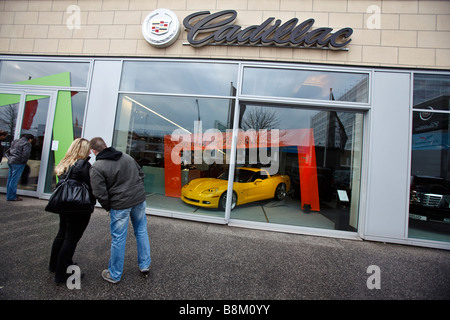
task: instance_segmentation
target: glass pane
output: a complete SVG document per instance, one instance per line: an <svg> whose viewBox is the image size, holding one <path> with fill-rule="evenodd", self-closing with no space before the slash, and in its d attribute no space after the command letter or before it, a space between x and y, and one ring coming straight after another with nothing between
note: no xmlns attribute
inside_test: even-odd
<svg viewBox="0 0 450 320"><path fill-rule="evenodd" d="M322 100L332 100L367 103L368 101L368 75L355 73L333 72L281 69L246 67L244 71L243 87L242 94L252 95L291 98L298 98Z"/></svg>
<svg viewBox="0 0 450 320"><path fill-rule="evenodd" d="M40 167L42 156L42 152L44 140L44 136L46 133L46 123L49 106L50 98L47 96L27 95L26 97L25 108L22 120L22 125L20 133L21 138L24 134L31 134L35 137L32 143L32 148L30 157L26 165L21 178L19 182L18 189L21 189L31 191L36 191L38 183Z"/></svg>
<svg viewBox="0 0 450 320"><path fill-rule="evenodd" d="M125 91L143 92L164 93L190 94L234 96L235 89L237 81L237 75L238 69L237 65L229 64L199 63L173 62L136 62L126 61L124 64L121 83L120 90Z"/></svg>
<svg viewBox="0 0 450 320"><path fill-rule="evenodd" d="M242 104L240 124L241 131L238 138L236 168L233 190L236 204L231 214L231 218L279 224L352 231L357 231L358 221L363 115L358 113L325 111L268 105Z"/></svg>
<svg viewBox="0 0 450 320"><path fill-rule="evenodd" d="M414 238L443 241L450 241L450 173L449 148L450 144L449 131L450 115L434 112L430 113L425 117L423 112L413 112L413 129L411 175L409 221L409 237ZM448 104L448 97L445 98Z"/></svg>
<svg viewBox="0 0 450 320"><path fill-rule="evenodd" d="M223 136L223 132L230 127L233 120L231 116L234 108L233 100L227 99L195 98L120 94L113 141L113 146L119 150L131 155L141 166L146 175L145 186L148 197L147 206L152 208L224 218L224 212L216 209L220 194L216 196L202 190L197 194L183 194L182 187L189 184L191 186L205 179L214 178L227 169L225 159L226 151L221 145L209 150L209 136L213 135L220 140ZM209 161L213 154L215 160L221 157L222 161L220 165ZM215 201L210 201L201 197L210 195Z"/></svg>
<svg viewBox="0 0 450 320"><path fill-rule="evenodd" d="M58 147L51 148L47 168L47 175L44 190L45 193L51 193L55 187L57 182L56 176L54 172L55 162L58 163L62 158L70 145L74 139L82 137L82 131L83 129L87 92L71 91L59 91L56 106L52 137L52 142L56 142Z"/></svg>
<svg viewBox="0 0 450 320"><path fill-rule="evenodd" d="M414 75L414 76L414 85L413 104L415 109L440 110L450 110L449 98L450 94L450 75L417 74Z"/></svg>
<svg viewBox="0 0 450 320"><path fill-rule="evenodd" d="M87 92L76 92L72 91L71 93L72 116L73 130L74 139L81 137L84 124L84 117L86 105Z"/></svg>
<svg viewBox="0 0 450 320"><path fill-rule="evenodd" d="M87 83L90 63L60 62L19 61L11 61L3 60L0 65L0 83L13 84L45 85L48 86L63 86L86 87Z"/></svg>
<svg viewBox="0 0 450 320"><path fill-rule="evenodd" d="M14 137L15 130L20 100L21 95L11 94L0 94L0 130L6 132L7 136L0 136L0 140L1 146L0 151L1 155L0 176L0 187L6 187L6 185L8 174L8 167L7 158L3 156L5 151L10 147L10 144Z"/></svg>

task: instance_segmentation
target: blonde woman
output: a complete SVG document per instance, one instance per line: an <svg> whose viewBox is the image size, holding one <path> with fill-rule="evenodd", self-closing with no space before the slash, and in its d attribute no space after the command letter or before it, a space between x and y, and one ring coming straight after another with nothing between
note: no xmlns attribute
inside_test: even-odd
<svg viewBox="0 0 450 320"><path fill-rule="evenodd" d="M83 234L90 220L91 213L84 214L59 214L60 218L59 230L53 242L50 258L49 269L51 272L55 272L55 282L58 284L65 284L69 275L66 273L67 267L74 264L72 259L77 245ZM55 167L55 172L60 181L66 177L70 168L72 167L70 178L76 180L83 181L90 186L89 168L90 170L89 156L90 152L88 139L78 138L73 141L66 154L59 164Z"/></svg>

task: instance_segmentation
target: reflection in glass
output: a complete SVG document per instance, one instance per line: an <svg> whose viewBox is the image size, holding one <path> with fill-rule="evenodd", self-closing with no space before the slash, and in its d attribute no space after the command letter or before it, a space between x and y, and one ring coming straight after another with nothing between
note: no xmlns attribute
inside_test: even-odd
<svg viewBox="0 0 450 320"><path fill-rule="evenodd" d="M32 134L34 137L30 158L26 164L22 177L19 183L18 189L33 191L36 191L38 183L40 167L42 158L42 152L44 141L44 137L46 133L46 124L50 98L47 96L26 95L25 110L22 119L22 124L20 132L20 137L26 134Z"/></svg>
<svg viewBox="0 0 450 320"><path fill-rule="evenodd" d="M146 173L145 183L148 207L159 212L195 214L210 218L224 218L229 177L234 177L231 204L231 219L236 219L349 231L357 231L358 217L363 117L362 113L321 111L301 106L282 106L259 104L241 104L239 113L235 173L229 170L235 108L234 99L236 92L238 65L221 63L124 61L113 141L114 147L133 156ZM368 74L253 68L244 68L243 93L249 95L346 101L368 103Z"/></svg>
<svg viewBox="0 0 450 320"><path fill-rule="evenodd" d="M70 93L71 99L72 115L73 133L74 139L82 137L82 133L84 122L84 117L86 105L87 92L73 91Z"/></svg>
<svg viewBox="0 0 450 320"><path fill-rule="evenodd" d="M234 96L235 87L237 82L237 75L238 69L237 65L233 64L203 63L181 62L141 62L125 61L124 63L120 90L125 91L143 92L164 93L187 94L215 95L226 96Z"/></svg>
<svg viewBox="0 0 450 320"><path fill-rule="evenodd" d="M2 148L0 150L5 151L9 148L14 136L16 125L20 99L20 95L14 94L0 94L0 130L6 131L8 134L6 138L0 141ZM0 175L0 187L6 187L6 185L8 174L8 167L7 158L1 154Z"/></svg>
<svg viewBox="0 0 450 320"><path fill-rule="evenodd" d="M368 101L368 74L301 70L246 67L244 71L243 86L242 93L246 95L254 95L291 98L298 98L322 100L332 100L367 103Z"/></svg>
<svg viewBox="0 0 450 320"><path fill-rule="evenodd" d="M225 167L205 162L203 146L205 134L208 129L218 133L226 132L233 120L229 115L234 108L233 100L224 99L154 96L131 94L120 94L113 140L113 145L116 149L131 155L143 169L146 175L145 180L145 186L148 197L147 206L152 208L200 214L218 217L223 217L223 212L217 211L210 211L186 204L181 199L181 188L195 179L204 178L216 178ZM226 153L217 151L216 157L225 157ZM180 149L179 147L183 141L190 141Z"/></svg>
<svg viewBox="0 0 450 320"><path fill-rule="evenodd" d="M82 137L82 132L84 124L84 118L86 103L87 93L78 91L59 91L56 106L57 111L56 114L55 122L58 122L58 109L63 107L63 116L66 120L68 117L66 110L71 110L71 124L64 127L62 132L58 131L60 135L55 138L54 131L52 134L52 141L56 140L61 144L61 148L64 148L64 145L68 146L74 139ZM54 172L55 164L55 150L50 150L47 168L47 175L44 190L45 193L51 193L55 187L57 182L56 176Z"/></svg>
<svg viewBox="0 0 450 320"><path fill-rule="evenodd" d="M450 110L449 100L450 92L450 76L446 75L432 74L414 74L414 88L413 101L414 109L441 110Z"/></svg>
<svg viewBox="0 0 450 320"><path fill-rule="evenodd" d="M450 144L449 133L450 113L424 112L415 111L413 115L413 127L411 173L409 220L409 237L414 238L443 241L450 241L450 172L449 149ZM442 96L440 105L449 104L449 96Z"/></svg>
<svg viewBox="0 0 450 320"><path fill-rule="evenodd" d="M411 175L409 217L409 237L413 238L442 241L450 241L450 189L449 132L450 113L449 115L450 76L437 74L414 74L413 108L418 111L413 112Z"/></svg>
<svg viewBox="0 0 450 320"><path fill-rule="evenodd" d="M362 140L362 114L350 112L337 112L253 104L241 104L240 128L242 129L238 142L236 175L241 176L240 171L252 171L255 176L250 179L234 182L234 188L236 199L235 207L230 218L272 223L351 231L357 231L358 217Z"/></svg>
<svg viewBox="0 0 450 320"><path fill-rule="evenodd" d="M0 83L10 84L22 82L25 84L35 85L62 86L86 87L87 83L90 64L82 62L55 62L33 61L12 61L4 60L0 62ZM41 78L38 83L34 83L34 79ZM49 76L59 75L61 77L49 77ZM48 78L41 79L44 77L48 77Z"/></svg>

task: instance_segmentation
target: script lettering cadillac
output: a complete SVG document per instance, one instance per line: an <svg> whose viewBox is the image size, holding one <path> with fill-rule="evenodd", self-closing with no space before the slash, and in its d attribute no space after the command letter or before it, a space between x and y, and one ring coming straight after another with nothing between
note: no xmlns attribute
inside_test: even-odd
<svg viewBox="0 0 450 320"><path fill-rule="evenodd" d="M259 25L253 25L243 29L238 25L232 24L235 20L238 13L234 10L226 10L212 14L208 11L196 12L186 17L183 22L184 27L188 30L187 38L190 44L195 47L200 47L206 45L236 45L265 46L275 45L277 46L317 48L328 48L336 50L342 50L351 41L350 37L354 30L350 28L344 28L332 33L333 29L324 27L312 29L315 20L311 18L306 20L299 24L298 18L293 18L282 24L281 20L271 17Z"/></svg>

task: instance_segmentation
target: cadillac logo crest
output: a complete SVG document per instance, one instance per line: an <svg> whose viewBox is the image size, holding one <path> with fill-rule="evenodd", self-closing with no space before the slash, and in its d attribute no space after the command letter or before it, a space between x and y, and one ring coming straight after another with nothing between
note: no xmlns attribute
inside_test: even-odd
<svg viewBox="0 0 450 320"><path fill-rule="evenodd" d="M180 24L178 19L176 15L171 11L167 9L157 9L149 14L144 20L142 27L142 32L144 37L152 46L159 47L166 47L170 45L177 40L180 32Z"/></svg>
<svg viewBox="0 0 450 320"><path fill-rule="evenodd" d="M151 27L151 33L158 35L161 35L167 33L169 28L168 29L170 22L168 21L161 21L157 20L151 22L152 26Z"/></svg>

